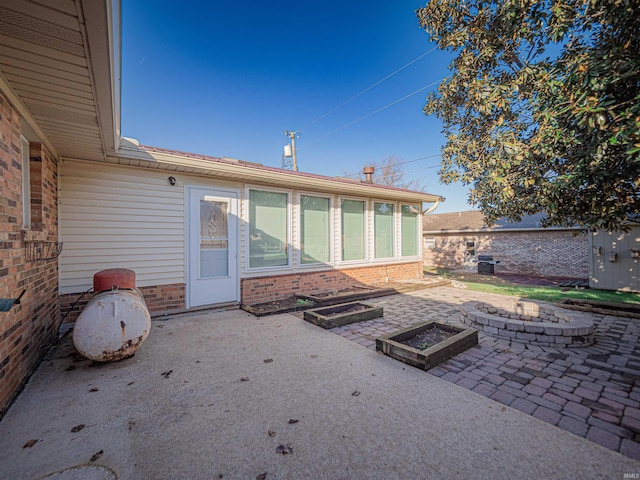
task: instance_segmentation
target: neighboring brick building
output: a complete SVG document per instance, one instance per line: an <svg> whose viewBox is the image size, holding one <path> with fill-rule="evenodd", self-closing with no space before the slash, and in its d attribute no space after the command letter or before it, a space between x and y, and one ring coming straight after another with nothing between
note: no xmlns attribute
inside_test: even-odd
<svg viewBox="0 0 640 480"><path fill-rule="evenodd" d="M424 215L423 222L423 257L426 265L457 269L476 270L476 255L492 255L501 262L496 266L496 272L528 274L577 278L589 278L589 256L588 235L584 230L577 228L540 228L541 215L533 215L523 218L521 222L515 223L499 221L492 227L486 227L484 215L479 211L462 212Z"/></svg>

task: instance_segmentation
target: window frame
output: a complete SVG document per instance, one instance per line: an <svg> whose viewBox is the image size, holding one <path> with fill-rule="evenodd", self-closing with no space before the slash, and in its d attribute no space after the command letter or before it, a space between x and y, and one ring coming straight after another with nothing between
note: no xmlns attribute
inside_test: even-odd
<svg viewBox="0 0 640 480"><path fill-rule="evenodd" d="M27 138L21 135L21 186L22 216L22 228L26 230L30 230L32 225L31 204L31 187L30 164L30 143Z"/></svg>
<svg viewBox="0 0 640 480"><path fill-rule="evenodd" d="M404 202L400 202L398 208L398 226L399 240L398 257L404 259L421 258L421 219L421 215L420 204L415 204ZM412 255L403 255L402 248L403 237L402 224L402 209L404 206L413 207L417 207L416 220L416 253Z"/></svg>
<svg viewBox="0 0 640 480"><path fill-rule="evenodd" d="M369 262L370 236L370 214L370 201L367 197L347 196L339 196L337 210L338 214L339 234L340 243L338 252L335 253L339 264L344 265L361 264ZM364 210L363 214L364 218L364 255L362 259L348 260L343 260L343 228L342 205L343 200L359 201L364 203Z"/></svg>
<svg viewBox="0 0 640 480"><path fill-rule="evenodd" d="M293 265L292 258L292 206L291 202L292 194L291 190L266 187L257 185L246 185L245 188L245 221L247 227L244 234L245 244L245 271L250 272L272 271L283 270L291 270ZM285 194L287 199L286 226L287 259L288 261L286 265L255 267L251 267L251 250L250 246L251 220L250 191L259 191Z"/></svg>
<svg viewBox="0 0 640 480"><path fill-rule="evenodd" d="M398 239L400 235L400 231L398 215L399 210L398 207L398 202L378 199L372 199L371 204L371 215L372 245L373 246L371 254L373 262L383 262L399 258ZM383 203L393 205L394 210L392 219L393 231L391 236L393 243L393 248L392 255L387 257L376 257L376 247L375 204L377 203Z"/></svg>
<svg viewBox="0 0 640 480"><path fill-rule="evenodd" d="M436 235L434 234L425 234L424 237L424 243L423 248L426 249L431 249L429 250L435 249L436 243Z"/></svg>
<svg viewBox="0 0 640 480"><path fill-rule="evenodd" d="M469 259L474 260L477 256L477 242L475 238L469 239L465 236L464 243L465 259ZM471 246L469 245L472 244Z"/></svg>
<svg viewBox="0 0 640 480"><path fill-rule="evenodd" d="M334 238L335 234L335 214L334 195L303 191L297 191L297 230L296 247L298 254L297 263L297 267L302 268L311 268L326 265L333 265L335 258ZM329 260L326 262L302 263L302 205L301 200L303 196L311 197L324 198L329 199Z"/></svg>

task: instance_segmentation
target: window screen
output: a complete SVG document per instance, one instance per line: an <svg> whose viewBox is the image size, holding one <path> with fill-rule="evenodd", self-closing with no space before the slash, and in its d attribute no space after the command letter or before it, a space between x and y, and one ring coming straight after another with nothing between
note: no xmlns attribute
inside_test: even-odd
<svg viewBox="0 0 640 480"><path fill-rule="evenodd" d="M328 263L330 260L330 203L329 198L303 195L300 198L300 236L301 247L300 264Z"/></svg>
<svg viewBox="0 0 640 480"><path fill-rule="evenodd" d="M401 248L401 256L414 256L418 255L418 217L419 207L416 205L402 205L401 210L401 239L402 243Z"/></svg>
<svg viewBox="0 0 640 480"><path fill-rule="evenodd" d="M287 213L288 195L284 193L254 190L249 191L249 228L250 232L249 249L250 254L249 267L254 268L277 266L285 266L289 265L289 259L287 239L288 235L287 224Z"/></svg>
<svg viewBox="0 0 640 480"><path fill-rule="evenodd" d="M374 234L375 258L389 258L394 256L394 204L388 203L382 203L374 202Z"/></svg>
<svg viewBox="0 0 640 480"><path fill-rule="evenodd" d="M365 201L344 199L341 201L342 238L342 260L344 261L365 259Z"/></svg>

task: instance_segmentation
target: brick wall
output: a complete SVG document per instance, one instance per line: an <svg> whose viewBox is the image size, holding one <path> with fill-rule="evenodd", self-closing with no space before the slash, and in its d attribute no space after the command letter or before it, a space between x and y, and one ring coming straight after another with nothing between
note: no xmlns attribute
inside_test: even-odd
<svg viewBox="0 0 640 480"><path fill-rule="evenodd" d="M267 276L241 279L241 301L245 304L253 304L286 298L296 293L305 292L316 292L336 290L357 284L371 285L385 283L388 276L390 282L423 277L423 263L419 262L361 267L339 270ZM152 315L186 308L184 283L139 288ZM86 294L72 307L83 293L60 295L60 310L65 323L75 322L78 316L91 297L90 293Z"/></svg>
<svg viewBox="0 0 640 480"><path fill-rule="evenodd" d="M249 305L286 298L296 293L309 292L318 292L336 290L358 284L381 284L385 282L387 277L392 281L422 278L423 274L422 262L413 262L409 263L369 266L337 270L279 275L241 279L241 291L242 303Z"/></svg>
<svg viewBox="0 0 640 480"><path fill-rule="evenodd" d="M143 295L147 306L151 314L158 314L183 309L185 308L185 284L169 284L164 285L145 287L138 287ZM70 323L75 322L81 312L88 302L92 295L92 293L85 294L80 301L73 305L82 295L82 293L75 293L73 294L65 294L60 296L60 311L64 318L64 323Z"/></svg>
<svg viewBox="0 0 640 480"><path fill-rule="evenodd" d="M43 146L36 144L30 145L31 199L22 199L22 169L21 118L1 92L0 93L0 298L16 298L23 289L27 289L19 305L14 305L10 312L0 312L0 418L5 413L8 406L40 361L46 350L56 338L60 320L57 295L58 273L56 260L32 261L27 258L24 241L56 241L58 236L57 185L57 162ZM31 229L23 230L23 201L30 201L32 222Z"/></svg>
<svg viewBox="0 0 640 480"><path fill-rule="evenodd" d="M435 236L435 247L424 249L424 264L455 269L463 269L465 261L465 245L467 241L475 240L477 254L493 255L495 259L502 262L495 267L496 273L514 273L577 278L588 278L589 273L588 258L589 260L588 237L586 233L571 230L567 231L550 230L550 231L503 232L458 234L440 234Z"/></svg>

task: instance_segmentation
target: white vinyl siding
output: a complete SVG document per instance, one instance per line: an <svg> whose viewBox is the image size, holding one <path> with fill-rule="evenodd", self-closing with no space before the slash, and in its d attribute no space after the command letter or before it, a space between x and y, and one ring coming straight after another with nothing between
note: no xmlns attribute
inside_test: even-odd
<svg viewBox="0 0 640 480"><path fill-rule="evenodd" d="M111 268L127 268L135 271L137 286L150 286L185 282L184 188L180 185L170 186L165 172L134 169L109 165L65 161L61 167L60 220L60 237L63 242L63 249L60 259L60 293L74 293L86 290L92 285L93 274L101 270Z"/></svg>
<svg viewBox="0 0 640 480"><path fill-rule="evenodd" d="M281 190L255 184L249 184L166 170L90 162L65 160L60 167L60 239L64 244L60 260L60 293L79 293L91 287L93 275L98 271L109 268L130 268L136 272L137 285L141 287L186 282L185 218L185 185L236 189L240 191L239 254L240 278L246 278L296 272L322 271L334 268L347 268L355 264L384 264L400 260L400 258L374 259L373 199L369 198L347 197L320 191ZM251 190L285 194L287 200L286 225L287 230L283 247L288 257L286 265L257 268L249 268L250 216L250 202L249 195ZM306 264L301 261L300 253L302 245L300 198L303 196L329 199L329 242L333 247L329 262ZM352 252L356 256L344 262L342 255L344 233L350 236L342 227L342 212L340 206L344 200L350 200L360 213L353 212L349 224L357 230L357 244ZM398 217L395 245L401 246L400 221ZM168 175L176 176L177 182L174 187L169 184ZM322 257L326 259L326 252L322 251Z"/></svg>

